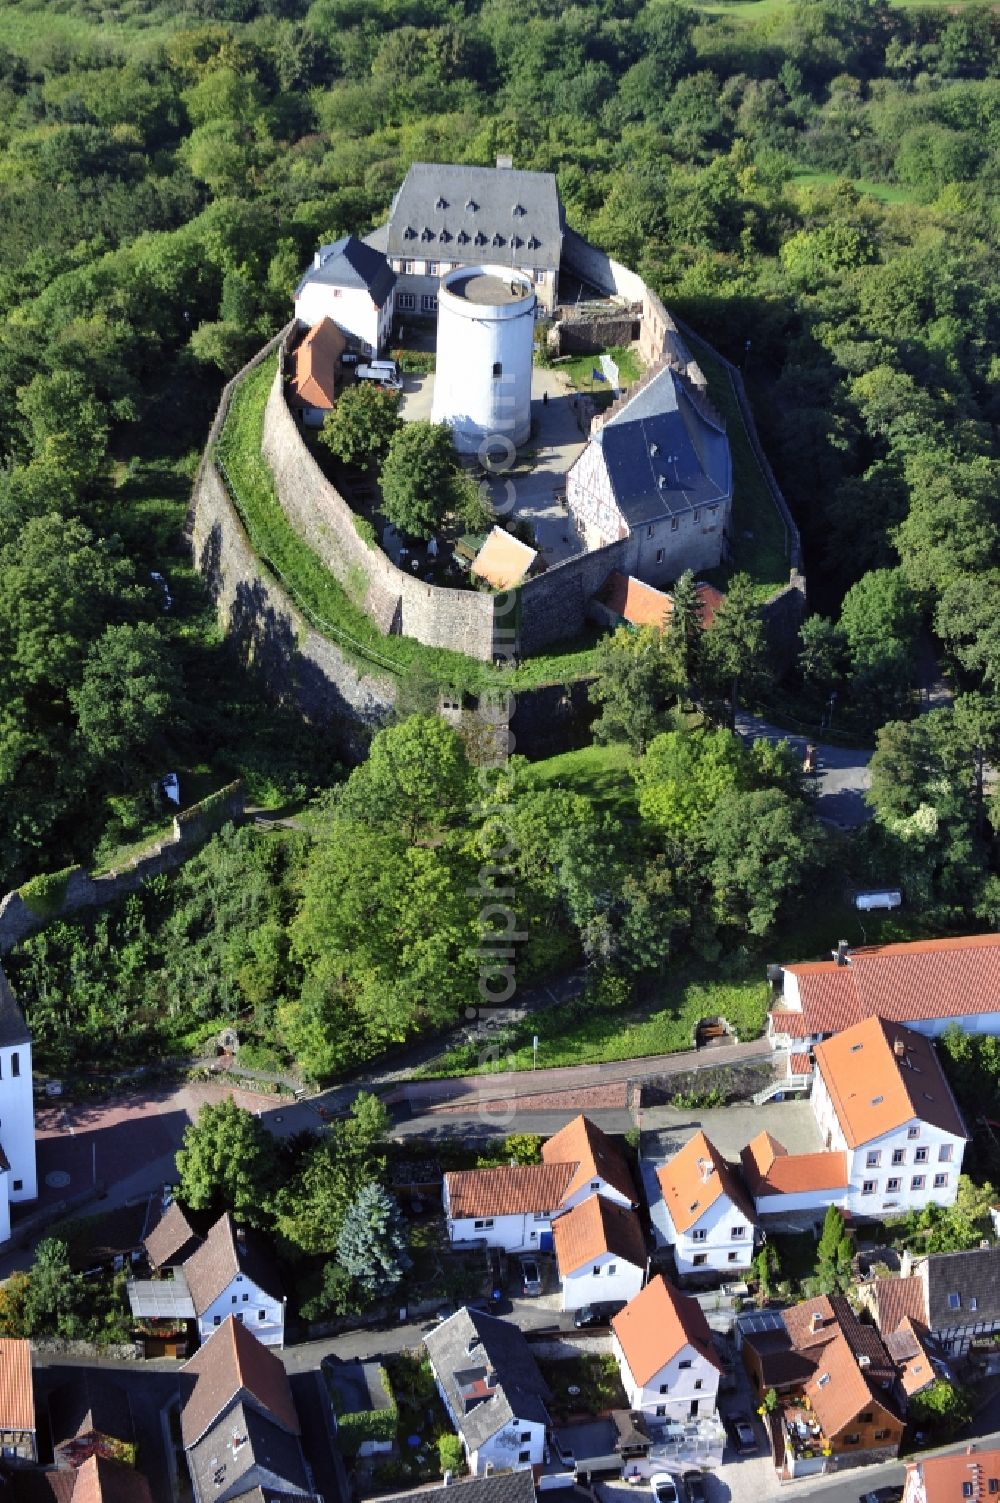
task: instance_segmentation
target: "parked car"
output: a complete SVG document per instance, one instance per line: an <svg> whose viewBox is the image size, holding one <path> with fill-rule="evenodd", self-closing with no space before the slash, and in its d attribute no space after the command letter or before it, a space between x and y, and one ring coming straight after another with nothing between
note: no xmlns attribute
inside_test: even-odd
<svg viewBox="0 0 1000 1503"><path fill-rule="evenodd" d="M679 1495L675 1477L668 1472L658 1472L652 1474L650 1478L650 1489L654 1503L679 1503Z"/></svg>
<svg viewBox="0 0 1000 1503"><path fill-rule="evenodd" d="M734 1444L738 1453L742 1455L758 1451L758 1443L751 1419L747 1414L737 1414L730 1418L730 1428Z"/></svg>
<svg viewBox="0 0 1000 1503"><path fill-rule="evenodd" d="M171 772L164 775L161 781L162 794L170 802L179 806L181 801L180 797L179 776L175 773Z"/></svg>
<svg viewBox="0 0 1000 1503"><path fill-rule="evenodd" d="M578 1329L583 1329L608 1325L613 1317L619 1313L624 1307L623 1301L605 1301L583 1306L576 1310L574 1317L574 1326Z"/></svg>
<svg viewBox="0 0 1000 1503"><path fill-rule="evenodd" d="M902 1486L888 1486L867 1492L860 1496L860 1503L900 1503L903 1491Z"/></svg>
<svg viewBox="0 0 1000 1503"><path fill-rule="evenodd" d="M522 1258L521 1263L523 1293L528 1296L539 1296L542 1292L542 1281L538 1262L532 1258Z"/></svg>
<svg viewBox="0 0 1000 1503"><path fill-rule="evenodd" d="M682 1486L687 1498L687 1503L707 1503L707 1492L704 1474L697 1470L692 1470L682 1474Z"/></svg>

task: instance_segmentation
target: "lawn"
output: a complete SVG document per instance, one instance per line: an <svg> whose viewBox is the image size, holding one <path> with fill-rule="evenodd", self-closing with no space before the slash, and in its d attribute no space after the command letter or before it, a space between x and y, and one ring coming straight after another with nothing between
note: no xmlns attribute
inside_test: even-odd
<svg viewBox="0 0 1000 1503"><path fill-rule="evenodd" d="M899 184L887 184L864 179L847 179L859 193L876 198L885 203L914 203L918 201L915 190ZM803 169L794 171L791 180L794 185L803 187L816 186L828 186L845 180L842 174Z"/></svg>
<svg viewBox="0 0 1000 1503"><path fill-rule="evenodd" d="M531 785L541 790L558 787L586 796L602 811L622 820L637 818L637 802L632 770L636 760L624 744L615 743L606 746L595 745L533 763L528 771L528 778Z"/></svg>
<svg viewBox="0 0 1000 1503"><path fill-rule="evenodd" d="M600 370L599 354L586 354L557 361L555 369L566 378L575 389L582 392L601 394L610 394L610 388L606 382L594 379L594 370ZM636 351L629 347L613 346L604 351L617 365L622 386L630 385L641 377L643 368Z"/></svg>
<svg viewBox="0 0 1000 1503"><path fill-rule="evenodd" d="M217 451L238 510L262 563L279 579L312 626L341 645L347 657L366 670L399 677L422 674L434 685L453 691L474 693L505 688L515 691L550 683L564 683L593 672L593 647L598 634L594 632L528 659L517 668L499 670L458 652L428 647L407 636L383 637L365 611L353 602L319 557L291 526L278 500L271 472L261 453L262 417L275 370L275 359L262 362L237 388Z"/></svg>
<svg viewBox="0 0 1000 1503"><path fill-rule="evenodd" d="M717 966L688 967L654 986L642 1006L623 1011L593 1010L595 1005L586 995L574 1001L530 1016L494 1040L504 1052L504 1069L532 1069L532 1036L539 1037L538 1068L623 1060L677 1052L693 1048L695 1028L701 1017L722 1015L727 1018L743 1041L762 1034L770 997L761 962L749 962L752 974L744 979L719 980ZM453 1049L418 1074L437 1077L493 1072L496 1060L482 1064L480 1043L471 1043Z"/></svg>
<svg viewBox="0 0 1000 1503"><path fill-rule="evenodd" d="M698 337L685 332L685 337L693 347L693 352L706 377L711 401L726 422L733 463L733 496L731 529L731 561L725 568L709 572L707 577L722 588L733 573L746 572L754 582L756 597L762 602L789 582L789 564L785 526L757 462L727 370L721 360Z"/></svg>
<svg viewBox="0 0 1000 1503"><path fill-rule="evenodd" d="M127 47L131 56L154 47L167 35L184 24L182 17L166 8L130 16L125 13L128 7L116 6L105 15L98 12L87 16L62 12L48 5L44 6L13 3L0 4L0 47L13 51L36 67L50 59L61 48L79 49L86 48L112 55L119 49Z"/></svg>

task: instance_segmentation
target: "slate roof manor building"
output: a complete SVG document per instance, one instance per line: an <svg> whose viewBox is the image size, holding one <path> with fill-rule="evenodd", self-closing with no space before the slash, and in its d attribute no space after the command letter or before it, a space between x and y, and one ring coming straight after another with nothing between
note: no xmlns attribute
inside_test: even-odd
<svg viewBox="0 0 1000 1503"><path fill-rule="evenodd" d="M553 174L512 169L509 158L502 158L496 167L448 164L413 163L393 201L383 247L397 277L396 306L401 317L409 313L436 315L440 280L449 272L489 262L518 273L532 284L540 311L552 314L558 298L558 278L565 221ZM369 243L382 241L381 232L368 239Z"/></svg>
<svg viewBox="0 0 1000 1503"><path fill-rule="evenodd" d="M722 561L732 499L732 469L730 449L723 422L679 372L662 362L592 425L590 442L567 473L567 503L589 552L629 538L634 544L627 561L627 573L652 586L667 584L687 569L698 572L716 567Z"/></svg>

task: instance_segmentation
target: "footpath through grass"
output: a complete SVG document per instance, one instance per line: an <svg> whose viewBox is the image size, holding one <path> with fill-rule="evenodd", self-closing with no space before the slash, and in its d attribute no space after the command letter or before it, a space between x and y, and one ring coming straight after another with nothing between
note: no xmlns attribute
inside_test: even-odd
<svg viewBox="0 0 1000 1503"><path fill-rule="evenodd" d="M346 656L364 671L425 680L444 690L475 694L490 689L521 690L552 683L563 683L592 674L596 632L523 661L517 668L499 669L458 652L427 646L407 636L383 636L360 604L356 604L318 555L293 528L279 502L272 473L261 452L264 411L276 368L276 357L255 368L236 388L217 451L236 505L259 558L280 581L313 628L337 641Z"/></svg>

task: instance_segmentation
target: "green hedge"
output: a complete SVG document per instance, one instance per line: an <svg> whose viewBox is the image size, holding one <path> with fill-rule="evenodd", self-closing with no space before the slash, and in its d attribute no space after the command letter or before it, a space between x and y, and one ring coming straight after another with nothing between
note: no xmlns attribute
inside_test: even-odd
<svg viewBox="0 0 1000 1503"><path fill-rule="evenodd" d="M385 1409L344 1412L343 1399L336 1385L335 1377L331 1375L329 1381L332 1402L337 1421L337 1438L339 1447L344 1454L355 1455L365 1441L392 1441L395 1437L398 1424L398 1412L385 1367L379 1366L379 1375L383 1388L391 1402Z"/></svg>
<svg viewBox="0 0 1000 1503"><path fill-rule="evenodd" d="M176 815L177 823L182 829L196 823L208 832L215 832L232 819L232 801L242 785L238 779L214 792L202 800Z"/></svg>
<svg viewBox="0 0 1000 1503"><path fill-rule="evenodd" d="M62 907L71 875L82 868L74 865L52 873L42 873L28 880L17 889L18 893L25 905L38 918L51 919L59 913Z"/></svg>

